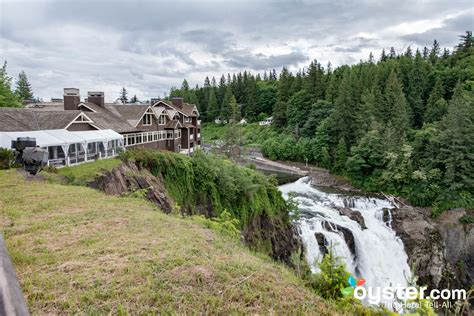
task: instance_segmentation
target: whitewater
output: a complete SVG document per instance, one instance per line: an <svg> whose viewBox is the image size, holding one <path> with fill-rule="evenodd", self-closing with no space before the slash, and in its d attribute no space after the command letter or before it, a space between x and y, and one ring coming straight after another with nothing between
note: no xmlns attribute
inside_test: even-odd
<svg viewBox="0 0 474 316"><path fill-rule="evenodd" d="M294 223L303 242L305 249L305 256L314 274L319 271L318 264L324 254L324 248L332 248L336 255L344 261L347 271L358 278L364 278L367 286L378 287L393 286L406 286L411 274L408 264L408 258L402 242L390 225L391 212L394 207L389 200L361 195L353 196L341 192L331 193L325 192L311 185L311 180L308 176L293 182L278 187L287 200L291 191L298 204L300 216ZM366 228L362 227L360 222L341 214L340 209L345 209L345 215L351 212L360 212L364 220ZM319 234L319 243L315 236Z"/></svg>

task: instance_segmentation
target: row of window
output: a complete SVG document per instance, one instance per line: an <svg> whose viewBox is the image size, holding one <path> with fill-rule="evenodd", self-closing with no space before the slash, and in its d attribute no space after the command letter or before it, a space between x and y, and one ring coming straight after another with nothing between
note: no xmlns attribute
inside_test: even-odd
<svg viewBox="0 0 474 316"><path fill-rule="evenodd" d="M128 134L124 135L125 146L128 146L164 140L171 140L177 138L181 138L181 130L175 130L174 133L171 129L170 131L159 131L147 132Z"/></svg>
<svg viewBox="0 0 474 316"><path fill-rule="evenodd" d="M152 125L152 119L154 114L150 113L146 113L143 117L142 122L143 125L148 126ZM158 124L161 125L166 125L166 119L167 115L163 114L159 116ZM193 120L189 117L184 117L184 122L187 123L191 123L192 121ZM199 123L201 122L199 121L198 121Z"/></svg>

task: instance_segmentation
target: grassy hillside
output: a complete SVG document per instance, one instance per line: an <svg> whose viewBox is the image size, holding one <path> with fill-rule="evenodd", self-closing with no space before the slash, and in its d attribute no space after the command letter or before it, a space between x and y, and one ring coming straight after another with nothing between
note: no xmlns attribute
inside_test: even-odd
<svg viewBox="0 0 474 316"><path fill-rule="evenodd" d="M135 314L165 312L189 313L193 312L288 313L335 314L334 307L322 300L302 285L301 281L288 269L266 258L252 253L239 242L208 229L193 218L183 218L163 214L148 202L138 198L108 196L86 187L62 185L36 180L26 180L17 170L0 171L0 228L3 232L23 290L33 314L53 313L119 313L129 311Z"/></svg>

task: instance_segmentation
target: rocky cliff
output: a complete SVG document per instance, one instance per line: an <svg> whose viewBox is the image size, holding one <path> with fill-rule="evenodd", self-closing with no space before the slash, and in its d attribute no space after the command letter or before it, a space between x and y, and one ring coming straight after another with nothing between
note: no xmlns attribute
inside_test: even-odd
<svg viewBox="0 0 474 316"><path fill-rule="evenodd" d="M470 288L474 282L474 225L460 223L459 218L465 214L465 210L455 210L447 211L438 218L432 219L429 215L429 211L408 206L404 206L397 209L390 210L391 216L391 226L402 240L409 258L409 263L414 269L419 278L418 284L440 289L447 288ZM385 210L385 217L387 223L390 219L389 210Z"/></svg>

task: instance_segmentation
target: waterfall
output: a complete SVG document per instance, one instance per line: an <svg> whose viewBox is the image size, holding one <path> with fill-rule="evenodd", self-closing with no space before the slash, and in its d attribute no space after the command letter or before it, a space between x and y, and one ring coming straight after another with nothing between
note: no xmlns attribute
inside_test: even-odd
<svg viewBox="0 0 474 316"><path fill-rule="evenodd" d="M325 193L312 186L310 178L306 177L279 187L284 197L288 198L289 192L294 192L300 213L300 217L295 224L304 244L306 258L313 272L318 273L318 262L323 256L325 247L331 246L336 255L344 260L347 270L356 277L365 279L367 286L377 287L392 286L406 286L410 272L407 255L402 242L391 228L390 223L385 223L384 218L392 219L389 210L394 207L388 200L363 196L349 196L342 193Z"/></svg>

